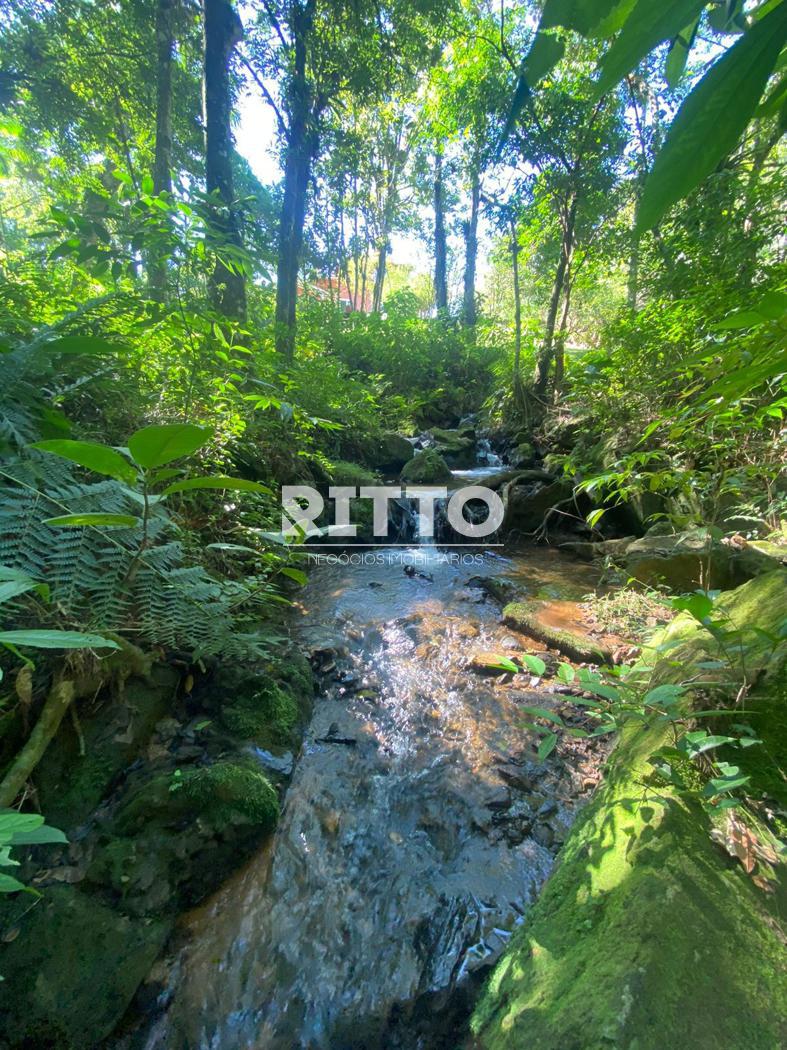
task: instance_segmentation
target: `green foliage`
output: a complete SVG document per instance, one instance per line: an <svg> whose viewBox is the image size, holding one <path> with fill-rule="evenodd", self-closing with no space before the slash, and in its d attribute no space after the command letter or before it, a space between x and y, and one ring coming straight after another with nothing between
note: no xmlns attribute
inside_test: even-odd
<svg viewBox="0 0 787 1050"><path fill-rule="evenodd" d="M68 842L65 836L60 830L45 825L43 817L38 814L22 813L12 809L1 809L0 814L0 867L16 867L20 863L11 857L10 851L15 847L43 844L60 844ZM28 889L21 882L3 871L0 875L0 893L11 893ZM37 891L27 890L34 893Z"/></svg>
<svg viewBox="0 0 787 1050"><path fill-rule="evenodd" d="M230 731L241 737L254 740L263 745L285 746L292 742L293 731L298 723L299 711L298 705L292 693L274 682L270 682L255 693L242 697L223 708L221 717L223 722Z"/></svg>
<svg viewBox="0 0 787 1050"><path fill-rule="evenodd" d="M267 829L275 827L279 814L279 804L275 789L263 774L249 765L223 760L204 767L184 770L176 782L188 802L199 808L206 818L219 822L230 822L240 816Z"/></svg>

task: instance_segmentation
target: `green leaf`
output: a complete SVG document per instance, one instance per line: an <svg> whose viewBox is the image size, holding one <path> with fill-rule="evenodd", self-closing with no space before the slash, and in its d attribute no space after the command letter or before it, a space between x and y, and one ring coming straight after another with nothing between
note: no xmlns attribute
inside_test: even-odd
<svg viewBox="0 0 787 1050"><path fill-rule="evenodd" d="M538 749L538 759L543 762L551 754L555 747L557 742L557 735L554 733L548 733L542 740Z"/></svg>
<svg viewBox="0 0 787 1050"><path fill-rule="evenodd" d="M670 603L675 610L682 611L687 611L695 619L702 624L713 610L714 606L713 598L704 593L698 592L689 595L673 598Z"/></svg>
<svg viewBox="0 0 787 1050"><path fill-rule="evenodd" d="M592 529L606 512L605 508L599 509L595 509L586 516L586 522Z"/></svg>
<svg viewBox="0 0 787 1050"><path fill-rule="evenodd" d="M133 466L119 453L111 447L91 442L63 439L53 439L34 443L29 447L56 455L101 474L132 484L135 482L137 473Z"/></svg>
<svg viewBox="0 0 787 1050"><path fill-rule="evenodd" d="M53 527L133 527L140 524L141 520L137 516L103 513L80 513L60 516L44 519L44 523Z"/></svg>
<svg viewBox="0 0 787 1050"><path fill-rule="evenodd" d="M649 0L637 0L636 5L601 63L601 74L596 89L596 96L600 97L614 87L626 74L630 73L651 50L663 41L676 37L684 27L692 23L699 16L707 0L663 0L659 4Z"/></svg>
<svg viewBox="0 0 787 1050"><path fill-rule="evenodd" d="M207 476L187 479L173 483L163 490L162 495L166 496L178 492L202 489L214 489L252 492L272 496L276 494L270 488L252 480L225 476Z"/></svg>
<svg viewBox="0 0 787 1050"><path fill-rule="evenodd" d="M104 648L119 649L119 644L108 638L98 635L73 631L47 630L11 630L0 632L0 643L38 648L53 649Z"/></svg>
<svg viewBox="0 0 787 1050"><path fill-rule="evenodd" d="M519 658L522 664L535 675L542 677L546 669L546 664L541 658L528 654L522 654Z"/></svg>
<svg viewBox="0 0 787 1050"><path fill-rule="evenodd" d="M97 355L117 353L125 348L114 345L99 337L74 335L63 337L46 343L43 348L51 353L76 355L81 354Z"/></svg>
<svg viewBox="0 0 787 1050"><path fill-rule="evenodd" d="M561 717L555 713L547 709L539 707L524 706L520 709L535 717L541 718L559 726L563 727L564 723Z"/></svg>
<svg viewBox="0 0 787 1050"><path fill-rule="evenodd" d="M0 603L7 601L14 597L27 592L39 586L35 581L31 580L25 581L13 581L5 582L0 584Z"/></svg>
<svg viewBox="0 0 787 1050"><path fill-rule="evenodd" d="M669 86L674 89L679 82L685 69L690 51L695 39L700 20L699 17L690 23L674 38L668 54L665 66L665 77Z"/></svg>
<svg viewBox="0 0 787 1050"><path fill-rule="evenodd" d="M499 656L495 658L495 662L491 662L485 666L491 668L495 668L515 674L519 673L520 669L515 662L508 658L503 656Z"/></svg>
<svg viewBox="0 0 787 1050"><path fill-rule="evenodd" d="M147 469L163 466L172 461L192 454L209 440L212 432L207 428L190 424L155 424L136 431L128 440L128 447L135 461L141 466Z"/></svg>
<svg viewBox="0 0 787 1050"><path fill-rule="evenodd" d="M565 684L569 685L576 679L576 673L573 667L566 663L561 663L558 668L557 673L559 680Z"/></svg>
<svg viewBox="0 0 787 1050"><path fill-rule="evenodd" d="M306 573L299 569L290 567L285 567L280 570L281 574L290 578L301 585L305 585L308 581L308 577Z"/></svg>
<svg viewBox="0 0 787 1050"><path fill-rule="evenodd" d="M614 11L620 0L547 0L541 19L540 28L547 28L561 26L574 30L586 36Z"/></svg>
<svg viewBox="0 0 787 1050"><path fill-rule="evenodd" d="M735 743L735 738L727 736L712 735L703 730L684 734L677 744L678 749L693 757L728 743Z"/></svg>
<svg viewBox="0 0 787 1050"><path fill-rule="evenodd" d="M12 845L19 845L62 844L67 844L68 840L64 833L59 829L46 825L44 825L32 830L15 832L12 838Z"/></svg>
<svg viewBox="0 0 787 1050"><path fill-rule="evenodd" d="M564 42L553 33L544 33L539 31L536 35L532 45L524 61L520 75L531 88L535 87L551 70L562 58L565 48Z"/></svg>
<svg viewBox="0 0 787 1050"><path fill-rule="evenodd" d="M21 891L26 889L23 883L4 873L0 872L0 893L9 893Z"/></svg>
<svg viewBox="0 0 787 1050"><path fill-rule="evenodd" d="M637 217L637 228L641 231L655 226L668 208L695 188L737 144L758 103L787 36L787 3L781 3L767 16L753 26L716 62L682 104L670 128L665 145L657 156L652 170L646 182Z"/></svg>
<svg viewBox="0 0 787 1050"><path fill-rule="evenodd" d="M13 809L3 808L0 812L0 843L9 844L17 833L33 831L44 825L44 817L39 814L27 813L21 813Z"/></svg>

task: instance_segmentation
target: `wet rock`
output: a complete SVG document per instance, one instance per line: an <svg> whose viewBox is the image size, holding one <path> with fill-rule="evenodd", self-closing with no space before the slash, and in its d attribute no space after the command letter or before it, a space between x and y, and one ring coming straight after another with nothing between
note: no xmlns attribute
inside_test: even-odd
<svg viewBox="0 0 787 1050"><path fill-rule="evenodd" d="M491 796L486 799L484 804L486 808L495 811L506 810L511 804L511 795L509 790L506 786L501 784L494 792Z"/></svg>
<svg viewBox="0 0 787 1050"><path fill-rule="evenodd" d="M520 533L533 534L542 526L550 511L571 499L573 494L573 486L570 481L561 479L548 484L541 483L523 484L520 480L508 486L505 515L502 528L507 531L515 530Z"/></svg>
<svg viewBox="0 0 787 1050"><path fill-rule="evenodd" d="M386 473L394 473L399 471L413 458L414 452L412 444L405 438L398 434L391 432L386 432L377 441L372 443L367 451L367 459L371 466Z"/></svg>
<svg viewBox="0 0 787 1050"><path fill-rule="evenodd" d="M532 835L536 842L548 849L554 845L555 840L555 836L552 828L545 824L539 824L534 829Z"/></svg>
<svg viewBox="0 0 787 1050"><path fill-rule="evenodd" d="M612 655L611 651L587 636L578 632L555 626L549 620L550 603L540 602L511 602L503 610L503 619L505 623L558 650L571 659L583 662L600 663L607 663L611 661Z"/></svg>
<svg viewBox="0 0 787 1050"><path fill-rule="evenodd" d="M537 809L537 816L542 820L557 812L558 806L556 801L552 800L547 800Z"/></svg>
<svg viewBox="0 0 787 1050"><path fill-rule="evenodd" d="M407 484L447 484L453 480L452 472L443 458L435 449L427 449L417 453L405 466L400 474L401 481Z"/></svg>
<svg viewBox="0 0 787 1050"><path fill-rule="evenodd" d="M292 753L287 751L280 755L276 755L262 748L254 748L253 751L257 759L264 767L272 772L285 776L291 776L294 766L294 757Z"/></svg>
<svg viewBox="0 0 787 1050"><path fill-rule="evenodd" d="M451 466L459 468L474 466L476 459L476 444L474 427L453 430L445 430L438 428L433 428L428 432L434 443L434 448Z"/></svg>
<svg viewBox="0 0 787 1050"><path fill-rule="evenodd" d="M743 546L721 540L709 540L704 530L697 530L667 535L646 535L628 546L625 552L625 570L640 582L647 585L662 584L677 592L690 591L698 587L702 578L706 586L723 589L735 586L777 568L787 560L787 549L776 545L744 541ZM710 578L705 579L708 564L710 568Z"/></svg>
<svg viewBox="0 0 787 1050"><path fill-rule="evenodd" d="M503 671L510 670L501 666L501 660L506 660L510 659L496 652L484 651L472 654L470 661L470 667L476 672L498 675Z"/></svg>

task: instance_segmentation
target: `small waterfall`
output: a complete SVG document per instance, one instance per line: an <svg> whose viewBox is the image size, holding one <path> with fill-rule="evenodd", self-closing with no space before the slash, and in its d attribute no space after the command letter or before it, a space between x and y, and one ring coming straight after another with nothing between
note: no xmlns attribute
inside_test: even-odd
<svg viewBox="0 0 787 1050"><path fill-rule="evenodd" d="M500 456L492 450L491 443L488 438L479 438L477 441L477 459L479 463L488 467L498 468L502 467L502 460Z"/></svg>

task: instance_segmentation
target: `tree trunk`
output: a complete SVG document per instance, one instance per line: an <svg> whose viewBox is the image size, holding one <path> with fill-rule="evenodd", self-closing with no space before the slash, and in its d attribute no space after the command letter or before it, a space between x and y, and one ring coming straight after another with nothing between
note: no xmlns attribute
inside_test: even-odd
<svg viewBox="0 0 787 1050"><path fill-rule="evenodd" d="M471 210L469 219L465 225L465 261L463 307L463 323L470 328L476 324L476 314L475 291L478 244L478 221L480 197L480 180L477 170L473 170L471 189Z"/></svg>
<svg viewBox="0 0 787 1050"><path fill-rule="evenodd" d="M237 213L235 208L232 167L233 145L231 130L231 97L229 62L232 51L243 35L240 19L228 0L204 0L204 100L206 135L206 188L208 194L218 198L213 211L212 221L221 241L231 250L242 247ZM246 305L245 277L239 267L239 259L233 258L231 267L219 256L209 283L210 299L214 308L231 319L245 319Z"/></svg>
<svg viewBox="0 0 787 1050"><path fill-rule="evenodd" d="M566 274L573 249L573 240L577 206L577 200L574 196L568 209L564 225L560 256L556 272L547 315L545 338L537 358L534 380L534 393L537 399L544 401L546 395L549 378L549 373L554 353L554 342L556 322Z"/></svg>
<svg viewBox="0 0 787 1050"><path fill-rule="evenodd" d="M556 400L562 388L565 369L565 344L567 336L568 319L570 310L572 283L571 264L570 258L566 270L564 286L565 290L563 310L557 338L555 344L554 390Z"/></svg>
<svg viewBox="0 0 787 1050"><path fill-rule="evenodd" d="M521 337L521 295L518 258L520 250L515 220L511 220L511 236L512 270L514 302L514 386L517 387L520 381Z"/></svg>
<svg viewBox="0 0 787 1050"><path fill-rule="evenodd" d="M285 162L283 198L279 228L277 270L276 325L275 345L277 350L289 361L294 359L296 328L298 274L302 247L308 188L312 162L317 150L316 118L307 71L307 46L313 27L315 0L308 0L304 6L293 5L290 18L290 30L293 42L293 71L287 95L287 108L290 115Z"/></svg>
<svg viewBox="0 0 787 1050"><path fill-rule="evenodd" d="M171 172L172 168L172 77L174 50L173 9L175 0L157 0L155 30L157 63L157 86L155 149L153 175L154 195L171 192L172 186ZM152 299L161 302L166 300L166 270L165 253L158 248L150 252L149 267L149 290Z"/></svg>
<svg viewBox="0 0 787 1050"><path fill-rule="evenodd" d="M28 739L13 761L0 784L0 807L10 807L40 760L54 736L75 696L74 682L70 680L58 680L52 686L36 723Z"/></svg>
<svg viewBox="0 0 787 1050"><path fill-rule="evenodd" d="M434 196L434 219L435 287L435 302L438 315L447 312L448 306L447 275L447 243L445 225L445 207L442 158L442 154L439 150L435 155Z"/></svg>
<svg viewBox="0 0 787 1050"><path fill-rule="evenodd" d="M374 282L372 311L378 314L382 309L384 284L386 273L386 268L388 249L388 243L386 239L379 248L377 265Z"/></svg>

